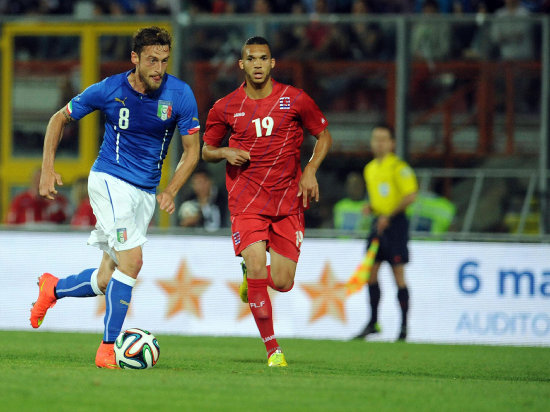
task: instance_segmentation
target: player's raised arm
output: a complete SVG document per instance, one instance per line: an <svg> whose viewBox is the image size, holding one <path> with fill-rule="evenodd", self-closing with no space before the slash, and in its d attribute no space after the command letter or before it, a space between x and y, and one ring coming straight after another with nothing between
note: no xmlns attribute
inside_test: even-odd
<svg viewBox="0 0 550 412"><path fill-rule="evenodd" d="M313 152L313 154L305 168L299 183L299 188L297 196L302 196L304 207L307 207L309 199L315 199L315 201L319 201L319 189L316 177L316 173L322 162L326 156L332 144L332 137L328 129L325 129L315 136L317 140Z"/></svg>
<svg viewBox="0 0 550 412"><path fill-rule="evenodd" d="M228 147L216 147L205 143L202 150L202 157L204 161L211 162L218 162L225 159L233 166L241 166L250 160L250 153L246 151L240 149Z"/></svg>
<svg viewBox="0 0 550 412"><path fill-rule="evenodd" d="M61 175L55 172L54 165L56 152L62 137L65 125L73 120L65 106L54 114L50 119L45 134L43 149L43 158L41 175L39 189L39 195L48 199L53 200L57 192L55 185L63 185Z"/></svg>
<svg viewBox="0 0 550 412"><path fill-rule="evenodd" d="M159 204L159 208L171 214L175 211L175 207L174 198L180 189L190 177L199 160L200 148L199 133L198 132L188 135L182 135L182 140L183 152L174 174L167 186L161 193L157 195L157 200Z"/></svg>

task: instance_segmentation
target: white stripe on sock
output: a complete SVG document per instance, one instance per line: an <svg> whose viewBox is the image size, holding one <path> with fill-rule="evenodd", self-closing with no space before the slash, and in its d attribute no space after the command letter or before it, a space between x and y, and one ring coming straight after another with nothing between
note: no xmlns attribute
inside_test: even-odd
<svg viewBox="0 0 550 412"><path fill-rule="evenodd" d="M56 292L63 293L65 293L73 291L79 288L84 286L91 285L91 283L89 282L82 282L82 283L75 286L71 288L67 289L57 289L56 287Z"/></svg>
<svg viewBox="0 0 550 412"><path fill-rule="evenodd" d="M137 280L123 273L117 269L113 272L112 278L124 284L133 288L135 285L136 281Z"/></svg>
<svg viewBox="0 0 550 412"><path fill-rule="evenodd" d="M104 295L104 294L100 289L98 285L97 279L98 273L98 269L95 269L92 274L90 280L90 282L92 289L96 295Z"/></svg>

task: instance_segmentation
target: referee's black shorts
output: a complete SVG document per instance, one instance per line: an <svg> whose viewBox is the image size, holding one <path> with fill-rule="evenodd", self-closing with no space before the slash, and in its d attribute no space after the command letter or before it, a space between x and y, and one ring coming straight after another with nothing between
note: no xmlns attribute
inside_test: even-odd
<svg viewBox="0 0 550 412"><path fill-rule="evenodd" d="M376 228L377 222L377 218L374 219L372 225L370 233L367 239L367 250L375 236L379 238L380 246L375 259L377 262L386 261L392 265L397 264L404 264L409 262L408 239L409 241L409 222L404 212L392 217L389 225L380 237L377 234Z"/></svg>

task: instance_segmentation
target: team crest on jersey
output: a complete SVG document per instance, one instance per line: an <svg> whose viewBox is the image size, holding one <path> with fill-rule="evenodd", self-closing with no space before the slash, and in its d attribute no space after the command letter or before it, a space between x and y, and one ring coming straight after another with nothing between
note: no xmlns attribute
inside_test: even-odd
<svg viewBox="0 0 550 412"><path fill-rule="evenodd" d="M240 244L241 240L240 236L240 232L236 232L232 234L233 240L234 240L234 244L236 245Z"/></svg>
<svg viewBox="0 0 550 412"><path fill-rule="evenodd" d="M291 102L290 97L282 97L279 99L280 109L290 109Z"/></svg>
<svg viewBox="0 0 550 412"><path fill-rule="evenodd" d="M122 244L126 242L127 240L127 229L125 228L117 228L117 241Z"/></svg>
<svg viewBox="0 0 550 412"><path fill-rule="evenodd" d="M158 104L157 117L164 121L170 118L172 113L172 102L170 101L159 100Z"/></svg>

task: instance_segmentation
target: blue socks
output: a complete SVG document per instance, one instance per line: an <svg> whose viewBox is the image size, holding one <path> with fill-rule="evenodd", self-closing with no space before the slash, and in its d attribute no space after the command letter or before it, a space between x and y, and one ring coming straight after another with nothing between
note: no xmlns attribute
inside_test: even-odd
<svg viewBox="0 0 550 412"><path fill-rule="evenodd" d="M90 269L86 269L76 275L73 275L59 280L55 289L55 294L58 299L66 297L88 297L95 296L99 294L102 294L97 287L97 269L92 268ZM99 291L99 293L95 292Z"/></svg>
<svg viewBox="0 0 550 412"><path fill-rule="evenodd" d="M105 295L106 303L106 311L104 321L105 328L103 341L108 343L114 342L120 332L127 313L132 293L136 280L115 269L111 279L107 286ZM98 269L91 268L84 270L78 274L67 277L59 280L55 289L55 294L58 299L66 297L89 297L103 294L97 284L97 275Z"/></svg>
<svg viewBox="0 0 550 412"><path fill-rule="evenodd" d="M104 331L103 342L107 343L111 343L115 341L122 328L123 323L126 316L131 298L133 288L137 280L117 270L116 268L107 287L105 295L106 305L106 311L104 321L105 329Z"/></svg>

